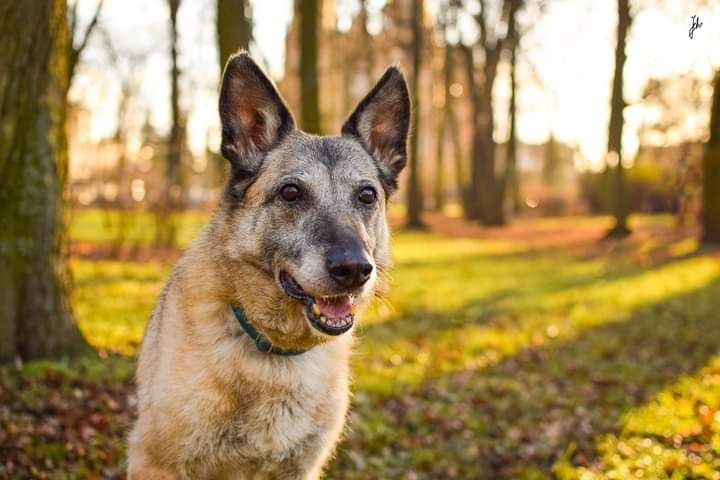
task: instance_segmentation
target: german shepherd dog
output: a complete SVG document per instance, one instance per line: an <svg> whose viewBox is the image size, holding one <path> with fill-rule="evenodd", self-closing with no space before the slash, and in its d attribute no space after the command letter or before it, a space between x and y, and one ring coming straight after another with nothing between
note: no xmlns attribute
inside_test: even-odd
<svg viewBox="0 0 720 480"><path fill-rule="evenodd" d="M386 218L387 197L396 189L398 175L405 165L410 106L406 83L399 69L391 66L344 123L341 136L327 137L302 133L271 81L244 51L228 60L218 101L222 127L222 154L231 164L229 181L212 220L179 261L161 295L147 327L140 352L137 376L139 417L129 437L128 479L317 479L342 431L349 401L349 359L355 318L375 295L383 272L389 267L389 233Z"/></svg>

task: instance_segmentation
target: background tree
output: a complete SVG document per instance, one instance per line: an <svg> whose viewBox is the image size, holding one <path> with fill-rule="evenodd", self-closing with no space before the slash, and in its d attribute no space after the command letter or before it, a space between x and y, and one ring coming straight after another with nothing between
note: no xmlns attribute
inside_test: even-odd
<svg viewBox="0 0 720 480"><path fill-rule="evenodd" d="M407 203L407 214L406 227L411 228L420 228L424 226L420 216L423 206L419 160L418 135L420 127L420 101L419 86L422 64L423 24L424 10L423 6L424 0L413 0L412 22L413 34L412 57L413 65L412 74L410 82L411 100L414 113L411 118L409 167Z"/></svg>
<svg viewBox="0 0 720 480"><path fill-rule="evenodd" d="M504 179L496 177L496 146L493 136L494 124L494 110L492 94L497 74L497 69L505 44L509 39L510 29L493 29L489 26L494 23L488 18L489 10L487 0L480 0L480 10L475 15L475 20L479 30L478 39L475 46L464 46L463 50L464 54L467 80L471 96L472 126L472 153L470 186L466 208L468 218L480 220L484 225L499 225L504 223ZM502 5L502 16L505 24L510 25L522 4L522 0L505 0ZM483 59L482 75L477 76L475 63L476 49L481 50Z"/></svg>
<svg viewBox="0 0 720 480"><path fill-rule="evenodd" d="M80 28L77 9L80 2L76 0L73 4L69 14L69 28L71 39L67 44L67 50L68 62L66 88L69 90L71 82L82 53L85 49L91 36L98 24L100 14L105 0L98 0L93 16L87 26L82 31Z"/></svg>
<svg viewBox="0 0 720 480"><path fill-rule="evenodd" d="M220 67L221 73L224 68L228 58L239 49L243 49L248 50L252 35L252 28L250 10L247 0L217 0L216 24Z"/></svg>
<svg viewBox="0 0 720 480"><path fill-rule="evenodd" d="M446 129L448 122L450 108L450 89L452 82L452 52L450 44L447 38L450 10L449 5L445 4L442 6L437 19L437 27L439 31L443 53L442 84L441 100L439 102L439 107L440 113L437 117L436 155L436 166L434 176L434 198L435 202L434 206L435 210L442 212L445 204L445 173L446 167L445 163Z"/></svg>
<svg viewBox="0 0 720 480"><path fill-rule="evenodd" d="M88 348L74 322L68 300L69 279L64 238L64 196L67 178L68 156L64 124L66 115L66 96L71 78L71 43L66 0L35 2L6 1L0 3L0 103L0 217L4 220L0 234L0 359L5 360L18 356L24 359L75 353Z"/></svg>
<svg viewBox="0 0 720 480"><path fill-rule="evenodd" d="M702 221L703 235L702 240L707 243L720 243L720 71L715 73L714 84L714 91L711 112L709 140L706 145L703 160L703 194Z"/></svg>
<svg viewBox="0 0 720 480"><path fill-rule="evenodd" d="M676 195L675 201L677 205L676 224L678 228L698 220L701 201L703 142L708 133L708 122L703 118L711 109L711 98L699 94L707 85L707 81L695 75L682 74L651 78L646 81L639 104L645 112L644 119L638 130L639 146L634 165L645 164L644 168L669 169L663 176L673 178L673 182L665 185L672 185ZM672 145L676 147L669 151L673 152L671 165L664 166L656 150L664 145ZM705 124L705 128L698 128L700 124ZM628 193L632 191L628 185ZM633 179L628 178L628 183Z"/></svg>
<svg viewBox="0 0 720 480"><path fill-rule="evenodd" d="M508 39L507 46L509 53L510 83L510 96L508 109L509 125L509 136L507 144L506 169L504 180L504 190L509 190L509 197L511 201L513 212L519 212L521 208L519 173L517 166L517 53L519 42L519 36L517 30L517 21L514 14L508 21Z"/></svg>
<svg viewBox="0 0 720 480"><path fill-rule="evenodd" d="M179 102L179 78L180 74L178 64L178 32L177 15L181 0L168 0L170 27L170 43L171 69L170 73L171 89L170 95L171 111L171 122L168 140L165 170L165 186L162 199L156 217L156 244L162 246L171 246L175 244L176 229L175 220L172 214L181 208L182 198L182 177L181 166L184 135Z"/></svg>
<svg viewBox="0 0 720 480"><path fill-rule="evenodd" d="M627 222L628 210L624 181L624 168L622 162L622 135L624 122L623 117L623 112L626 105L623 94L623 79L624 65L626 61L626 54L625 50L627 35L632 19L630 9L629 0L618 0L617 4L618 12L617 34L615 54L615 63L611 99L611 108L608 132L608 171L613 177L611 187L613 203L612 207L615 220L615 224L608 233L608 236L626 237L630 232Z"/></svg>
<svg viewBox="0 0 720 480"><path fill-rule="evenodd" d="M310 133L320 133L319 92L318 59L318 22L320 15L319 0L297 0L295 6L295 15L299 17L300 33L300 58L299 65L300 87L300 120L301 128Z"/></svg>

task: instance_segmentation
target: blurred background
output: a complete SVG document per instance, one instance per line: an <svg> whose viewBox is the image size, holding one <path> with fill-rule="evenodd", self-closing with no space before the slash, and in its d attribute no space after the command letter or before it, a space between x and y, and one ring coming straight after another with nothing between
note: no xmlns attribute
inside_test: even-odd
<svg viewBox="0 0 720 480"><path fill-rule="evenodd" d="M173 263L208 219L224 187L228 163L219 154L218 88L224 63L238 48L247 49L276 82L301 128L311 133L338 134L343 121L391 63L401 66L409 82L414 111L409 149L410 161L389 210L397 259L388 297L377 303L359 328L349 429L327 478L720 479L720 111L720 6L711 1L587 0L59 0L17 2L0 0L0 279L0 478L123 478L124 436L134 413L132 370L145 323Z"/></svg>

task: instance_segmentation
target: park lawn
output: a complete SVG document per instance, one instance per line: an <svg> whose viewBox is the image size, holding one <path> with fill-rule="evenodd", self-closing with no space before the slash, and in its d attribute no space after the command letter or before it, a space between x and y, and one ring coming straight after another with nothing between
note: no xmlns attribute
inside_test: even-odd
<svg viewBox="0 0 720 480"><path fill-rule="evenodd" d="M698 249L691 237L673 234L666 218L642 218L636 224L640 233L623 242L601 242L592 234L565 241L563 232L591 228L607 220L587 218L525 220L517 222L529 235L505 235L501 229L477 236L398 232L394 237L395 267L391 273L389 294L366 314L358 329L359 340L353 367L353 406L346 435L328 472L328 478L523 478L527 479L676 478L720 479L720 259L715 251ZM91 361L30 364L20 369L2 369L0 399L11 408L0 409L2 427L17 432L0 439L0 459L13 438L24 440L21 455L29 462L50 451L51 466L35 459L36 475L62 468L74 479L95 472L106 477L120 474L121 442L131 406L125 399L133 369L130 356L137 350L144 324L171 267L167 263L73 259L75 313L85 336L108 359ZM83 223L97 221L102 211L80 211L72 230L83 234L83 241L102 243L109 239ZM197 214L181 232L182 244L201 228L203 215ZM87 430L75 416L68 426L65 412L84 409L94 421ZM38 416L47 419L60 417L55 430L44 432L31 426ZM556 231L562 232L557 243L540 241Z"/></svg>

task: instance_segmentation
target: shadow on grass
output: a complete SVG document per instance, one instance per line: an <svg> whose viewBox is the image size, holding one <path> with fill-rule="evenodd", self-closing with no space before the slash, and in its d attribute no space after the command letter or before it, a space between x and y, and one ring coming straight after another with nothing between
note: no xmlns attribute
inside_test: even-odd
<svg viewBox="0 0 720 480"><path fill-rule="evenodd" d="M664 387L684 375L694 373L718 353L720 342L720 324L717 320L720 279L716 278L705 286L629 312L619 312L619 316L602 325L585 330L576 337L522 350L496 364L483 369L472 369L441 376L405 393L389 396L361 396L356 403L354 432L342 446L329 478L399 478L412 470L416 478L549 478L552 465L573 443L577 446L572 461L582 466L594 457L594 441L602 434L621 431L624 413L649 401Z"/></svg>
<svg viewBox="0 0 720 480"><path fill-rule="evenodd" d="M505 272L490 281L492 287L450 312L441 308L433 309L423 306L406 308L381 321L362 327L362 334L373 339L373 343L389 344L398 337L409 338L431 335L433 331L471 324L481 325L503 316L507 323L506 328L512 328L515 323L507 318L517 315L509 305L533 302L549 295L571 289L581 289L626 279L698 257L708 250L698 250L675 256L665 255L656 258L651 265L634 262L627 259L609 259L592 268L586 268L581 264L594 261L581 255L569 255L564 249L550 248L530 253L524 252L500 255L477 254L434 262L410 262L400 264L404 272L415 281L427 285L439 280L455 285L457 290L466 289L473 278L465 278L460 274L467 265L475 265L478 274L482 276L482 265L486 265L491 275L494 266L502 264L505 268L512 269L512 273ZM566 259L569 271L564 271L558 265L558 258ZM425 287L428 299L434 295L432 287ZM519 280L508 285L501 284L514 276ZM443 271L440 279L431 269ZM576 269L584 271L576 274Z"/></svg>

